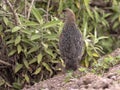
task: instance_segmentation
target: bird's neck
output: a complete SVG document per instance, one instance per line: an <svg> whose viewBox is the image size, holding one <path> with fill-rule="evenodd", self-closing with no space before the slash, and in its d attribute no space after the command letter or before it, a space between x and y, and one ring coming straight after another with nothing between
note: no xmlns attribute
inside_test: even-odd
<svg viewBox="0 0 120 90"><path fill-rule="evenodd" d="M71 17L67 18L66 17L65 23L75 23L75 21L76 23L75 18Z"/></svg>
<svg viewBox="0 0 120 90"><path fill-rule="evenodd" d="M77 27L75 22L71 21L73 22L67 22L67 20L64 24L64 28L68 28L64 30L71 30L72 28L76 28Z"/></svg>
<svg viewBox="0 0 120 90"><path fill-rule="evenodd" d="M76 25L76 24L75 20L72 20L68 19L70 20L65 20L65 23L63 24L71 26Z"/></svg>

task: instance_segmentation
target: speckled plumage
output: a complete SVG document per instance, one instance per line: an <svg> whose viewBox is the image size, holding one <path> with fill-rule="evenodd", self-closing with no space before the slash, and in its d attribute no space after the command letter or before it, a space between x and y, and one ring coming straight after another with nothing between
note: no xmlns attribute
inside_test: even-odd
<svg viewBox="0 0 120 90"><path fill-rule="evenodd" d="M66 20L61 34L60 36L59 43L59 47L62 59L64 60L66 66L65 67L66 70L76 70L80 59L81 59L82 55L82 51L83 45L82 35L77 26L76 25L75 20L75 16L73 12L69 11L71 9L67 9L68 11L66 12L69 12L64 14L70 14L72 15L73 13L73 20L71 15L71 17L68 16L70 15L66 15L65 20ZM67 19L71 18L70 19L70 20Z"/></svg>

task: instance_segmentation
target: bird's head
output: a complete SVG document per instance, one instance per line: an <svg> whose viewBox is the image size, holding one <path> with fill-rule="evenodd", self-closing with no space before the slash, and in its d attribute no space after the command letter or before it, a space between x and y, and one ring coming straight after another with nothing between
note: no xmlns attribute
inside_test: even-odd
<svg viewBox="0 0 120 90"><path fill-rule="evenodd" d="M73 11L71 9L67 8L63 10L63 12L65 16L65 22L75 22L75 15Z"/></svg>

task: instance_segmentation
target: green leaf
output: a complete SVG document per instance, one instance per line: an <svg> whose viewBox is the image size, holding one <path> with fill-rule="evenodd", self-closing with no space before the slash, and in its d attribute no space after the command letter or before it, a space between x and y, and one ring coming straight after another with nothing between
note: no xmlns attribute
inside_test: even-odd
<svg viewBox="0 0 120 90"><path fill-rule="evenodd" d="M3 17L4 22L7 26L9 21L8 18L4 17Z"/></svg>
<svg viewBox="0 0 120 90"><path fill-rule="evenodd" d="M17 49L19 55L22 50L22 48L20 44L19 46L18 44Z"/></svg>
<svg viewBox="0 0 120 90"><path fill-rule="evenodd" d="M8 56L11 56L16 53L16 50L13 50L9 52Z"/></svg>
<svg viewBox="0 0 120 90"><path fill-rule="evenodd" d="M38 8L37 10L34 6L32 9L32 13L40 24L41 22L42 16L40 14L38 10Z"/></svg>
<svg viewBox="0 0 120 90"><path fill-rule="evenodd" d="M84 26L84 30L83 34L84 38L84 40L87 34L88 23L86 22Z"/></svg>
<svg viewBox="0 0 120 90"><path fill-rule="evenodd" d="M48 47L48 45L43 42L41 42L41 43L46 50Z"/></svg>
<svg viewBox="0 0 120 90"><path fill-rule="evenodd" d="M58 13L60 14L62 12L63 8L63 0L60 0L59 3Z"/></svg>
<svg viewBox="0 0 120 90"><path fill-rule="evenodd" d="M45 52L50 55L54 58L54 55L51 49L45 49Z"/></svg>
<svg viewBox="0 0 120 90"><path fill-rule="evenodd" d="M88 67L89 66L89 62L87 56L85 59L85 66Z"/></svg>
<svg viewBox="0 0 120 90"><path fill-rule="evenodd" d="M30 39L28 39L24 38L24 40L22 37L22 41L27 44L33 46L34 46L34 45Z"/></svg>
<svg viewBox="0 0 120 90"><path fill-rule="evenodd" d="M29 65L34 63L38 61L37 60L36 58L32 58L34 59L30 60Z"/></svg>
<svg viewBox="0 0 120 90"><path fill-rule="evenodd" d="M27 81L29 84L30 80L27 74L24 75L26 76L24 76L26 81Z"/></svg>
<svg viewBox="0 0 120 90"><path fill-rule="evenodd" d="M20 31L26 34L31 35L32 32L29 30L23 29L25 30L22 30Z"/></svg>
<svg viewBox="0 0 120 90"><path fill-rule="evenodd" d="M37 35L32 35L31 40L35 40L40 38L40 35L35 34Z"/></svg>
<svg viewBox="0 0 120 90"><path fill-rule="evenodd" d="M86 72L87 70L87 69L83 67L82 69L82 67L78 69L80 72Z"/></svg>
<svg viewBox="0 0 120 90"><path fill-rule="evenodd" d="M50 75L54 74L53 73L51 69L47 63L43 62L42 64L49 72L50 70Z"/></svg>
<svg viewBox="0 0 120 90"><path fill-rule="evenodd" d="M90 0L84 0L85 5L88 13L93 20L93 16L90 10L89 4Z"/></svg>
<svg viewBox="0 0 120 90"><path fill-rule="evenodd" d="M91 54L95 57L99 57L100 56L96 53Z"/></svg>
<svg viewBox="0 0 120 90"><path fill-rule="evenodd" d="M54 34L50 35L46 35L42 38L45 38L49 40L56 40L57 42L58 38L57 39L58 35Z"/></svg>
<svg viewBox="0 0 120 90"><path fill-rule="evenodd" d="M13 42L16 40L8 40L10 41L6 41L7 46L9 44L15 43Z"/></svg>
<svg viewBox="0 0 120 90"><path fill-rule="evenodd" d="M22 28L18 26L15 26L12 30L13 33L16 32Z"/></svg>
<svg viewBox="0 0 120 90"><path fill-rule="evenodd" d="M55 20L48 22L42 25L42 29L52 27L60 23L62 21L58 20Z"/></svg>
<svg viewBox="0 0 120 90"><path fill-rule="evenodd" d="M94 11L96 21L99 22L100 21L100 17L97 11L96 10L92 10Z"/></svg>
<svg viewBox="0 0 120 90"><path fill-rule="evenodd" d="M39 72L40 74L41 68L40 66L39 68L37 68L33 74L37 75Z"/></svg>
<svg viewBox="0 0 120 90"><path fill-rule="evenodd" d="M5 84L5 80L0 76L0 87Z"/></svg>
<svg viewBox="0 0 120 90"><path fill-rule="evenodd" d="M3 29L3 26L1 24L0 27L0 34Z"/></svg>
<svg viewBox="0 0 120 90"><path fill-rule="evenodd" d="M39 46L36 46L32 48L28 51L28 54L32 53L38 50L39 48Z"/></svg>
<svg viewBox="0 0 120 90"><path fill-rule="evenodd" d="M78 9L79 8L80 10L80 2L77 0L75 2L75 3Z"/></svg>
<svg viewBox="0 0 120 90"><path fill-rule="evenodd" d="M116 29L120 24L119 22L114 22L113 27L113 29Z"/></svg>
<svg viewBox="0 0 120 90"><path fill-rule="evenodd" d="M28 61L24 59L23 62L26 68L29 69L29 65Z"/></svg>
<svg viewBox="0 0 120 90"><path fill-rule="evenodd" d="M18 71L22 69L23 65L24 64L17 64L15 67L15 73L19 72Z"/></svg>
<svg viewBox="0 0 120 90"><path fill-rule="evenodd" d="M21 84L19 83L15 83L17 82L13 83L13 87L17 90L21 90L22 88Z"/></svg>
<svg viewBox="0 0 120 90"><path fill-rule="evenodd" d="M59 60L55 60L53 59L49 62L56 63L60 63L60 61Z"/></svg>
<svg viewBox="0 0 120 90"><path fill-rule="evenodd" d="M40 54L42 53L38 54L37 59L38 64L41 62L42 58L42 54Z"/></svg>
<svg viewBox="0 0 120 90"><path fill-rule="evenodd" d="M15 39L15 46L20 43L21 39L21 36L20 35L16 37L18 38Z"/></svg>
<svg viewBox="0 0 120 90"><path fill-rule="evenodd" d="M85 45L87 49L89 46L89 41L88 40L90 39L86 39L85 41Z"/></svg>

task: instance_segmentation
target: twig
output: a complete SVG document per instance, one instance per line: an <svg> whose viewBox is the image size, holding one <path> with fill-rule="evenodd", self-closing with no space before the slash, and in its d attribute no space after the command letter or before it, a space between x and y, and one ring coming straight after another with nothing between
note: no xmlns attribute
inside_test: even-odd
<svg viewBox="0 0 120 90"><path fill-rule="evenodd" d="M0 63L4 64L8 66L11 66L11 64L2 60L0 60Z"/></svg>
<svg viewBox="0 0 120 90"><path fill-rule="evenodd" d="M29 19L31 11L33 5L35 0L32 0L28 11L27 19Z"/></svg>
<svg viewBox="0 0 120 90"><path fill-rule="evenodd" d="M15 24L17 25L21 24L19 20L18 16L12 5L9 1L10 0L5 0L6 4L10 7L11 12L12 12L15 19Z"/></svg>
<svg viewBox="0 0 120 90"><path fill-rule="evenodd" d="M28 1L24 0L25 5L24 8L24 15L26 19L27 17L27 2Z"/></svg>
<svg viewBox="0 0 120 90"><path fill-rule="evenodd" d="M21 0L14 0L13 4L13 8L17 8L19 5Z"/></svg>
<svg viewBox="0 0 120 90"><path fill-rule="evenodd" d="M49 13L48 12L49 12L50 0L48 0L47 8L47 14L46 18L47 22L48 20Z"/></svg>

